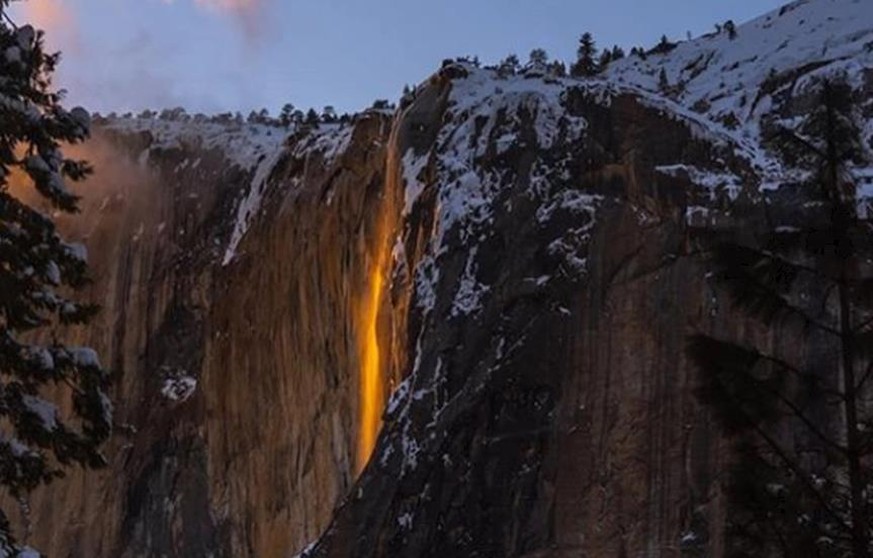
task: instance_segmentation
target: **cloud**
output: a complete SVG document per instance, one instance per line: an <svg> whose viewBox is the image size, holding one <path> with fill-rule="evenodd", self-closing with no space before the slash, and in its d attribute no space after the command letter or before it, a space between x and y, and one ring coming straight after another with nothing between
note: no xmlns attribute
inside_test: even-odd
<svg viewBox="0 0 873 558"><path fill-rule="evenodd" d="M47 51L62 51L62 61L53 77L53 84L68 91L65 101L66 106L83 105L90 110L102 112L165 108L184 105L190 110L209 112L226 109L230 106L249 106L258 95L250 80L242 78L243 70L227 60L213 60L209 70L179 74L180 60L178 49L186 49L185 55L198 50L194 46L167 40L166 36L146 23L132 26L119 36L92 32L92 25L99 30L104 20L91 21L82 6L97 0L28 0L10 4L10 15L17 25L31 24L45 31ZM271 26L265 10L270 8L272 0L146 0L155 4L165 3L168 9L185 7L185 20L195 20L190 11L197 10L202 18L221 19L237 28L244 43L230 42L231 48L246 48L259 49L267 40ZM144 0L101 0L105 4L133 5ZM222 87L203 87L202 79L214 79ZM216 72L230 67L234 73L223 78L215 77Z"/></svg>
<svg viewBox="0 0 873 558"><path fill-rule="evenodd" d="M268 0L193 0L195 5L204 9L217 13L227 15L236 19L250 45L256 44L262 36L266 22L263 14ZM178 0L162 0L167 4L174 4Z"/></svg>
<svg viewBox="0 0 873 558"><path fill-rule="evenodd" d="M30 22L48 28L56 28L71 21L72 15L69 9L58 0L31 0L21 5Z"/></svg>
<svg viewBox="0 0 873 558"><path fill-rule="evenodd" d="M79 51L82 46L81 35L76 17L65 0L31 0L19 4L23 17L22 23L29 23L40 29L46 31L49 48L67 51Z"/></svg>
<svg viewBox="0 0 873 558"><path fill-rule="evenodd" d="M242 11L255 10L259 7L259 0L195 0L196 4L209 8L226 11L234 11L238 12Z"/></svg>

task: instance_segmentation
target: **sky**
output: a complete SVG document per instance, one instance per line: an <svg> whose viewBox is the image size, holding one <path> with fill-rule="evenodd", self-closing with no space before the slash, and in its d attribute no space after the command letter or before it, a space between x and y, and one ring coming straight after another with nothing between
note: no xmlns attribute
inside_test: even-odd
<svg viewBox="0 0 873 558"><path fill-rule="evenodd" d="M66 104L100 112L185 107L188 111L209 113L266 108L274 115L288 101L299 108L334 106L340 112L353 112L369 106L376 98L395 100L406 83L415 84L427 78L445 58L475 54L485 63L495 62L512 52L524 60L532 48L542 47L554 58L573 61L579 34L590 30L599 46L653 46L663 34L677 40L711 31L715 23L733 19L738 24L782 5L784 0L24 0L15 2L10 13L17 24L32 23L45 30L48 46L64 54L54 83L68 91Z"/></svg>

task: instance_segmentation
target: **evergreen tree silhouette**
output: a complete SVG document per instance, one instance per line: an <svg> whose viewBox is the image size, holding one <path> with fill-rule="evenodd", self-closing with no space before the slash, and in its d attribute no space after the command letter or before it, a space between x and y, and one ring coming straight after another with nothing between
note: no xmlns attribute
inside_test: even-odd
<svg viewBox="0 0 873 558"><path fill-rule="evenodd" d="M596 75L599 70L598 64L596 59L597 53L595 43L591 34L587 32L581 36L577 53L577 59L571 68L571 75L575 77L590 77Z"/></svg>
<svg viewBox="0 0 873 558"><path fill-rule="evenodd" d="M733 440L737 457L728 489L731 505L728 528L729 556L871 556L871 454L873 447L871 407L865 403L873 393L873 266L873 228L864 211L859 211L854 168L870 157L861 140L861 129L851 88L841 79L821 79L813 85L815 109L796 130L777 128L769 140L789 164L806 172L808 180L795 187L796 202L787 210L769 209L767 227L758 235L742 229L699 234L720 285L726 290L736 308L765 328L772 338L793 334L803 348L825 350L813 355L787 354L768 343L752 343L699 334L690 338L689 353L701 372L698 394Z"/></svg>
<svg viewBox="0 0 873 558"><path fill-rule="evenodd" d="M61 106L62 94L52 89L50 80L60 55L45 53L42 33L29 25L13 26L6 13L9 0L0 0L0 152L0 419L0 483L12 498L21 499L40 485L63 476L65 470L74 465L94 468L106 465L99 446L110 436L112 407L106 395L108 377L92 348L67 346L59 338L61 326L86 323L96 312L96 306L75 301L74 295L89 283L84 247L66 242L57 230L51 212L77 213L79 199L67 187L68 182L83 179L92 171L86 162L65 158L60 145L80 143L89 135L90 115L81 107L67 111ZM0 510L0 556L16 556L23 551L14 538L6 514Z"/></svg>

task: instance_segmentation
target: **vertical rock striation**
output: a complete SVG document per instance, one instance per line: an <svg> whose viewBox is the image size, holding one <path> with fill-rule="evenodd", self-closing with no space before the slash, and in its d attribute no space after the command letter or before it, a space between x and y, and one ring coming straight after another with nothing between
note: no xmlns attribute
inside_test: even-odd
<svg viewBox="0 0 873 558"><path fill-rule="evenodd" d="M75 475L35 494L30 503L31 543L51 556L284 556L315 538L325 525L339 497L349 489L358 457L360 341L375 321L361 311L379 290L368 281L390 250L383 245L395 220L384 191L386 147L392 121L388 115L375 112L359 115L353 124L296 133L282 146L283 133L263 127L235 132L232 126L180 129L177 123L121 121L104 124L83 154L94 161L99 174L84 190L83 214L65 224L87 242L95 281L90 295L104 306L97 322L71 335L96 347L114 372L119 428L107 452L111 465L107 471ZM384 394L389 388L384 379L376 388Z"/></svg>

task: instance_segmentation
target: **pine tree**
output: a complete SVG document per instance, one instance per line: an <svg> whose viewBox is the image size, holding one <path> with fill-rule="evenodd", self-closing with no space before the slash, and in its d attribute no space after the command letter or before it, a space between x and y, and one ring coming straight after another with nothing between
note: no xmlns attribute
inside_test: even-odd
<svg viewBox="0 0 873 558"><path fill-rule="evenodd" d="M294 105L290 103L286 103L282 108L280 114L279 119L282 126L289 127L294 120L295 109Z"/></svg>
<svg viewBox="0 0 873 558"><path fill-rule="evenodd" d="M547 71L548 75L561 78L566 77L567 73L565 64L559 60L555 60L548 64L548 69Z"/></svg>
<svg viewBox="0 0 873 558"><path fill-rule="evenodd" d="M529 60L526 69L544 73L547 71L548 60L549 58L547 53L544 49L536 48L531 51L529 55Z"/></svg>
<svg viewBox="0 0 873 558"><path fill-rule="evenodd" d="M96 353L89 348L66 346L58 339L60 326L87 323L97 308L70 298L88 283L85 248L64 241L48 213L40 212L39 205L49 205L53 211L76 213L79 199L67 189L67 181L80 181L92 171L86 162L65 158L60 145L81 143L89 134L89 114L82 108L66 111L61 105L62 95L52 89L50 79L60 55L45 53L42 33L27 25L13 27L5 13L10 0L0 0L0 123L0 418L0 483L13 498L22 499L35 488L62 476L68 466L102 467L106 462L99 449L111 430L111 405L105 393L109 376L100 366ZM6 514L0 510L0 555L15 555L20 551L10 529ZM52 341L40 342L38 332L51 332ZM71 404L60 402L69 396Z"/></svg>
<svg viewBox="0 0 873 558"><path fill-rule="evenodd" d="M666 94L668 91L670 86L668 78L666 72L665 68L661 67L659 74L659 92Z"/></svg>
<svg viewBox="0 0 873 558"><path fill-rule="evenodd" d="M414 102L415 98L415 91L413 87L406 83L403 88L400 100L400 108L404 109ZM342 123L342 118L340 120Z"/></svg>
<svg viewBox="0 0 873 558"><path fill-rule="evenodd" d="M326 123L332 123L336 121L337 117L336 111L334 107L330 105L324 107L321 116L321 120Z"/></svg>
<svg viewBox="0 0 873 558"><path fill-rule="evenodd" d="M598 68L600 72L604 72L612 61L612 51L609 49L604 49L601 54L599 58L598 64Z"/></svg>
<svg viewBox="0 0 873 558"><path fill-rule="evenodd" d="M731 20L727 20L724 25L724 29L728 34L730 40L733 40L737 38L737 32L735 23Z"/></svg>
<svg viewBox="0 0 873 558"><path fill-rule="evenodd" d="M611 59L614 61L622 59L625 57L625 53L623 49L616 44L612 49Z"/></svg>
<svg viewBox="0 0 873 558"><path fill-rule="evenodd" d="M863 144L851 90L843 81L829 79L814 84L815 110L796 131L778 128L771 140L789 163L808 172L811 180L797 188L798 207L784 211L770 210L767 229L752 239L747 229L713 236L706 241L719 283L728 291L736 307L771 331L771 336L794 334L802 345L817 351L804 360L773 348L705 335L693 336L689 353L701 369L700 396L735 442L738 456L729 489L732 505L728 530L730 548L736 555L837 556L868 558L873 554L870 492L873 451L873 417L868 402L873 392L873 271L869 264L873 255L873 224L859 212L853 169L871 160Z"/></svg>
<svg viewBox="0 0 873 558"><path fill-rule="evenodd" d="M514 54L510 54L498 64L498 74L504 77L514 75L519 71L520 63L518 56Z"/></svg>
<svg viewBox="0 0 873 558"><path fill-rule="evenodd" d="M314 127L318 127L319 121L319 117L318 113L313 109L315 108L310 108L307 112L305 118L304 123L309 126Z"/></svg>
<svg viewBox="0 0 873 558"><path fill-rule="evenodd" d="M665 54L669 52L675 48L676 44L671 42L666 35L662 35L662 36L658 44L652 51L654 53L661 54Z"/></svg>
<svg viewBox="0 0 873 558"><path fill-rule="evenodd" d="M590 77L596 75L599 70L596 59L596 46L591 34L587 32L581 36L577 53L577 60L571 68L571 75L574 77Z"/></svg>

